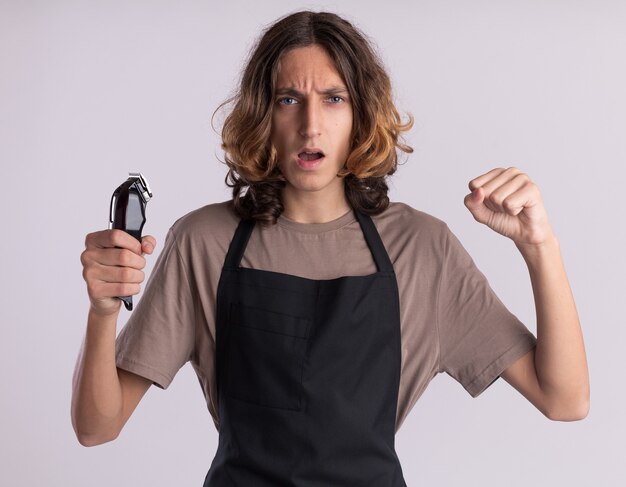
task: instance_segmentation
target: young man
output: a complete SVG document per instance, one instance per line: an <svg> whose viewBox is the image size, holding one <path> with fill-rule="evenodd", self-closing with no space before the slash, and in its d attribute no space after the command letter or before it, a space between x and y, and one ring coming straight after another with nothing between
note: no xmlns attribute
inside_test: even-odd
<svg viewBox="0 0 626 487"><path fill-rule="evenodd" d="M496 168L470 181L465 204L475 219L514 241L528 264L537 307L537 339L505 308L445 222L400 203L389 203L385 179L396 171L397 150L412 151L398 139L413 123L403 124L392 101L389 78L362 34L344 19L329 13L298 12L279 21L266 31L252 54L222 134L234 200L206 206L182 217L172 226L140 303L116 341L115 333L120 304L113 296L138 294L145 253L151 254L157 242L146 236L140 244L124 232L110 230L88 234L82 258L91 305L85 342L77 364L72 407L73 426L82 445L96 445L116 438L150 384L166 389L181 366L192 361L220 436L218 450L203 485L213 487L237 485L406 485L394 447L394 435L433 376L445 370L475 398L501 375L551 420L584 419L589 406L589 385L582 333L558 247L538 190L529 177L516 168Z"/></svg>

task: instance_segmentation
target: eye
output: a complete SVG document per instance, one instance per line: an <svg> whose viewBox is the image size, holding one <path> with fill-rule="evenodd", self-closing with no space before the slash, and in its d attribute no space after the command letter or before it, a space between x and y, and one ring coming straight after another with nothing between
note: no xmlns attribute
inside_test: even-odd
<svg viewBox="0 0 626 487"><path fill-rule="evenodd" d="M280 98L278 101L279 104L286 105L292 105L296 103L297 103L295 99L291 97L283 97L285 98Z"/></svg>
<svg viewBox="0 0 626 487"><path fill-rule="evenodd" d="M330 96L329 99L333 104L339 103L345 100L340 96L334 95L332 96Z"/></svg>

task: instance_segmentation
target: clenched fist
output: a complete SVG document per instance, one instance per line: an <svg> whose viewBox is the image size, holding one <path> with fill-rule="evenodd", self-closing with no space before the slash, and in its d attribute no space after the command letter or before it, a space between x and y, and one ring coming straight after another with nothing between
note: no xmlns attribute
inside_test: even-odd
<svg viewBox="0 0 626 487"><path fill-rule="evenodd" d="M538 247L555 236L549 221L548 216L539 189L529 176L516 167L495 168L469 182L469 189L473 192L465 196L464 201L465 205L477 221L486 225L496 232L513 240L520 250L524 248Z"/></svg>

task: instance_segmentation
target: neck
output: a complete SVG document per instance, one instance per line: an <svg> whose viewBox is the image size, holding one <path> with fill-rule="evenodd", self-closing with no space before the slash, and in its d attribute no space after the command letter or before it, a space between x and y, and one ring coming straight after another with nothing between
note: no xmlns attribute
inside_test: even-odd
<svg viewBox="0 0 626 487"><path fill-rule="evenodd" d="M289 188L284 188L282 195L283 207L284 207L283 216L290 220L301 223L324 223L335 220L350 211L350 206L343 190L331 197L327 194L321 194L321 192L295 192L289 191Z"/></svg>

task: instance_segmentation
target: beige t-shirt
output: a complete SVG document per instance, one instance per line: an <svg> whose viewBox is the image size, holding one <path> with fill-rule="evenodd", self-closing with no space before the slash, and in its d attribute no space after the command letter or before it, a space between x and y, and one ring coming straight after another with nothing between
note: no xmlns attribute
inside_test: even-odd
<svg viewBox="0 0 626 487"><path fill-rule="evenodd" d="M396 420L396 432L430 381L437 373L446 372L460 383L472 397L478 396L509 366L535 346L536 338L500 301L465 249L443 221L402 203L391 203L388 209L372 218L393 264L397 279L400 299L402 360ZM163 389L167 388L180 368L189 360L197 375L215 425L219 431L215 370L216 292L226 253L239 221L230 201L200 207L177 220L171 228L146 285L143 296L116 340L116 365L146 378ZM276 225L265 227L255 225L240 266L295 275L311 279L331 279L347 275L367 275L376 272L376 267L355 214L351 211L336 220L319 224L303 224L280 217Z"/></svg>

